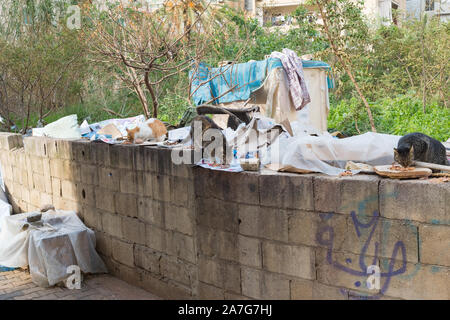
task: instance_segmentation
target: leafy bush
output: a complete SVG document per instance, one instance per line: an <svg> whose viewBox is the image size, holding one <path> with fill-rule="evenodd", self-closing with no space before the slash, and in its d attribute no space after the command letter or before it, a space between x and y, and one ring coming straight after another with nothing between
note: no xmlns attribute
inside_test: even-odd
<svg viewBox="0 0 450 320"><path fill-rule="evenodd" d="M394 98L383 98L371 104L378 132L399 135L403 135L413 132L421 132L441 141L446 141L450 136L450 108L443 108L436 103L428 105L426 112L422 112L422 101L411 94L401 95ZM361 108L359 101L355 97L348 100L342 100L331 105L328 120L329 131L339 130L347 135L353 135L366 132L370 130L369 122L367 118L367 114Z"/></svg>

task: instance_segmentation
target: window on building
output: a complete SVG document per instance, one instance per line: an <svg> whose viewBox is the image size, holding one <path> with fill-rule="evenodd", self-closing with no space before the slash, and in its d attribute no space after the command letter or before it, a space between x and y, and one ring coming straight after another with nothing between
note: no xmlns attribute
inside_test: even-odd
<svg viewBox="0 0 450 320"><path fill-rule="evenodd" d="M425 11L434 11L434 0L425 0Z"/></svg>

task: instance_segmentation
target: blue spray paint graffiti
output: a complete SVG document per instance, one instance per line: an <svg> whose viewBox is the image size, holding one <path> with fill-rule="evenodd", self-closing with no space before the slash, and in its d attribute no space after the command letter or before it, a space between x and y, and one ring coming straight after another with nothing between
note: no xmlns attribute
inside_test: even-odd
<svg viewBox="0 0 450 320"><path fill-rule="evenodd" d="M361 239L363 234L368 235L359 253L359 269L353 269L340 263L333 258L334 240L335 235L334 230L331 226L322 226L318 228L316 235L316 240L318 244L327 248L326 261L336 269L354 276L367 278L373 274L367 272L366 258L373 256L372 265L376 265L379 256L388 256L388 250L385 243L374 242L374 253L368 255L368 249L374 237L375 231L380 222L380 214L376 209L371 215L367 213L368 204L373 201L378 201L378 194L357 203L358 215L355 211L351 211L351 218L357 237ZM340 293L355 299L379 299L385 294L389 287L392 277L398 276L407 279L413 277L419 270L421 266L417 264L412 272L406 273L407 260L406 247L403 241L396 241L393 247L389 258L382 258L380 264L386 272L379 272L380 279L384 280L383 284L379 292L373 295L362 293L351 292L351 290L342 288ZM392 224L388 221L383 219L381 227L384 235L383 239L386 238ZM333 218L333 213L319 214L323 222ZM404 220L404 223L411 227L411 232L417 236L417 228L408 220ZM383 194L379 197L396 197L397 193ZM361 281L355 281L354 286L358 289L362 287ZM349 264L353 261L348 257L345 264ZM401 265L396 269L394 267L396 263Z"/></svg>
<svg viewBox="0 0 450 320"><path fill-rule="evenodd" d="M333 259L334 229L329 226L323 226L318 229L316 236L316 241L321 245L327 247L327 254L326 259L329 264L338 269L351 275L356 276L369 277L372 273L367 273L367 266L365 262L365 258L370 244L379 221L380 216L378 212L374 211L372 218L368 223L361 222L354 211L351 211L351 217L358 237L361 237L361 229L366 229L370 230L369 235L363 246L359 255L359 264L360 270L350 268L334 260ZM392 277L405 273L406 269L406 247L402 241L397 241L394 245L387 272L381 272L380 277L385 279L384 283L379 293L371 296L360 296L368 299L378 299L385 294L389 286L390 281ZM376 265L378 260L378 254L379 243L375 241L375 250L373 257L372 265ZM394 263L399 260L400 260L402 265L396 270L394 270ZM355 282L355 287L361 287L361 282ZM347 259L346 263L350 263L352 259ZM401 254L401 260L399 258L399 254Z"/></svg>

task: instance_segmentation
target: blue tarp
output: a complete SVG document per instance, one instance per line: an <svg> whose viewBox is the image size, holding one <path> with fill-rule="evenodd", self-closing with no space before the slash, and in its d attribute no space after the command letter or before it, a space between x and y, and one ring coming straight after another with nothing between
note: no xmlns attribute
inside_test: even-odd
<svg viewBox="0 0 450 320"><path fill-rule="evenodd" d="M194 75L194 70L190 71L189 76L192 81L191 93L194 104L198 106L202 104L209 103L213 98L220 97L212 103L215 104L246 100L250 97L251 93L257 90L263 83L269 73L274 69L283 67L280 59L276 58L269 58L265 60L230 65L214 68L204 63L200 63L196 73ZM314 68L321 67L331 71L330 66L324 62L308 60L303 62L303 68ZM328 76L328 87L332 89L333 83Z"/></svg>
<svg viewBox="0 0 450 320"><path fill-rule="evenodd" d="M8 267L0 266L0 272L7 272L15 270L17 268L12 268Z"/></svg>

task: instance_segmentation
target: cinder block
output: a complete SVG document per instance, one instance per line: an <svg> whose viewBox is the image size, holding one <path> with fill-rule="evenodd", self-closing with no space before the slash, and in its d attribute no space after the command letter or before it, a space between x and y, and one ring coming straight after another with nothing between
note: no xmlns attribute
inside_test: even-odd
<svg viewBox="0 0 450 320"><path fill-rule="evenodd" d="M314 251L312 248L304 246L296 246L276 244L267 242L264 242L262 247L263 249L263 261L264 269L274 272L311 280L315 279L314 260Z"/></svg>
<svg viewBox="0 0 450 320"><path fill-rule="evenodd" d="M250 298L244 296L239 294L230 293L228 292L224 292L225 300L250 300Z"/></svg>
<svg viewBox="0 0 450 320"><path fill-rule="evenodd" d="M171 177L169 176L163 176L159 175L155 176L151 176L145 175L145 180L149 177L152 179L152 185L153 199L163 201L167 202L171 202L171 193L173 192L171 189ZM148 185L148 180L146 180L146 185L147 187Z"/></svg>
<svg viewBox="0 0 450 320"><path fill-rule="evenodd" d="M131 267L123 264L118 263L117 266L119 271L117 276L121 279L130 284L136 286L142 286L142 281L143 281L142 277L142 273L138 271L135 267Z"/></svg>
<svg viewBox="0 0 450 320"><path fill-rule="evenodd" d="M317 237L325 230L332 227L333 233L333 248L336 250L340 250L345 247L348 229L347 226L347 215L304 211L295 210L289 217L289 243L301 244L311 246L323 246L318 242Z"/></svg>
<svg viewBox="0 0 450 320"><path fill-rule="evenodd" d="M368 289L366 282L369 277L367 273L367 267L371 265L380 266L379 261L372 256L366 255L357 255L349 253L334 252L330 255L327 254L328 250L316 248L316 269L317 279L319 282L327 285L347 288L351 290L357 290L374 295L379 293L379 289ZM363 271L361 264L361 260L364 262L365 268Z"/></svg>
<svg viewBox="0 0 450 320"><path fill-rule="evenodd" d="M272 207L283 208L313 210L314 208L313 193L313 179L311 175L304 176L296 174L272 174L266 175L262 174L259 178L260 192L261 205Z"/></svg>
<svg viewBox="0 0 450 320"><path fill-rule="evenodd" d="M236 262L245 265L255 267L261 267L262 263L261 244L259 240L257 239L246 237L232 233L202 227L198 227L197 232L198 246L202 254L211 257L217 257L221 259Z"/></svg>
<svg viewBox="0 0 450 320"><path fill-rule="evenodd" d="M240 284L241 279L240 276L240 271L239 266L203 257L200 257L198 261L198 266L199 270L198 275L200 281L210 284L223 289L237 293L241 293Z"/></svg>
<svg viewBox="0 0 450 320"><path fill-rule="evenodd" d="M283 209L270 208L254 206L240 205L239 208L239 218L240 222L239 227L239 233L245 235L286 242L288 241L288 211Z"/></svg>
<svg viewBox="0 0 450 320"><path fill-rule="evenodd" d="M224 300L225 298L224 292L223 289L214 286L200 281L198 284L198 297L196 298L203 300Z"/></svg>
<svg viewBox="0 0 450 320"><path fill-rule="evenodd" d="M23 138L23 144L24 148L28 154L40 157L47 157L47 143L49 139L48 139L44 137L37 137L29 136ZM14 142L15 144L15 138L14 140L13 144Z"/></svg>
<svg viewBox="0 0 450 320"><path fill-rule="evenodd" d="M137 196L132 194L128 194L118 193L115 196L115 204L116 212L121 215L126 216L133 217L137 217L138 215L137 202Z"/></svg>
<svg viewBox="0 0 450 320"><path fill-rule="evenodd" d="M146 158L145 167L146 171L154 172L158 175L163 175L172 176L172 171L173 165L171 156L172 150L164 148L151 147L147 147L145 153Z"/></svg>
<svg viewBox="0 0 450 320"><path fill-rule="evenodd" d="M33 173L33 185L35 189L41 192L46 192L46 188L45 183L44 176L40 174Z"/></svg>
<svg viewBox="0 0 450 320"><path fill-rule="evenodd" d="M381 180L380 187L380 210L383 217L394 219L406 219L429 223L436 221L441 221L448 224L450 213L450 184L434 184L424 180L399 181L392 179Z"/></svg>
<svg viewBox="0 0 450 320"><path fill-rule="evenodd" d="M120 191L121 193L134 194L138 194L138 175L136 171L121 169L120 172Z"/></svg>
<svg viewBox="0 0 450 320"><path fill-rule="evenodd" d="M160 262L162 254L161 253L140 245L135 245L134 249L135 265L140 268L144 269L152 273L156 274L160 274Z"/></svg>
<svg viewBox="0 0 450 320"><path fill-rule="evenodd" d="M98 167L106 167L106 168L111 166L110 155L110 153L111 145L103 143L97 143L92 145L92 152L95 154L94 157L96 161Z"/></svg>
<svg viewBox="0 0 450 320"><path fill-rule="evenodd" d="M142 279L142 281L139 285L156 295L164 299L174 300L185 300L192 299L192 293L191 289L179 284L161 278L161 276L156 276L144 270L140 271Z"/></svg>
<svg viewBox="0 0 450 320"><path fill-rule="evenodd" d="M145 232L145 224L139 221L138 219L134 218L123 217L122 220L122 233L124 238L128 241L138 244L144 245L146 241Z"/></svg>
<svg viewBox="0 0 450 320"><path fill-rule="evenodd" d="M96 206L95 193L95 187L91 185L89 185L82 183L77 183L76 187L77 191L77 201L81 202L81 203L89 205L94 207Z"/></svg>
<svg viewBox="0 0 450 320"><path fill-rule="evenodd" d="M89 206L83 206L82 210L84 221L85 224L90 228L92 228L96 230L103 230L102 223L102 216L101 212L96 209L95 207Z"/></svg>
<svg viewBox="0 0 450 320"><path fill-rule="evenodd" d="M132 145L125 145L122 144L118 145L112 145L109 150L110 152L110 158L111 166L114 168L127 169L132 170L134 162L134 150L136 147Z"/></svg>
<svg viewBox="0 0 450 320"><path fill-rule="evenodd" d="M294 300L347 300L348 296L347 291L339 289L338 287L328 286L320 283L316 281L306 280L292 280L291 283L291 299Z"/></svg>
<svg viewBox="0 0 450 320"><path fill-rule="evenodd" d="M197 280L196 271L197 271L195 266L189 263L180 260L174 257L163 255L160 260L161 274L165 277L188 286L192 286Z"/></svg>
<svg viewBox="0 0 450 320"><path fill-rule="evenodd" d="M383 292L384 296L393 297L411 300L428 300L433 299L446 300L450 300L450 268L423 264L418 264L406 263L406 270L398 275L391 277L387 290ZM381 273L389 273L390 259L381 259ZM401 270L404 261L397 261L394 265L394 270ZM384 282L382 281L381 285L383 286Z"/></svg>
<svg viewBox="0 0 450 320"><path fill-rule="evenodd" d="M36 207L40 207L41 203L40 194L39 190L35 189L32 189L30 193L30 204L31 204Z"/></svg>
<svg viewBox="0 0 450 320"><path fill-rule="evenodd" d="M107 211L111 213L112 213L116 212L115 207L115 194L111 191L106 189L100 188L96 188L95 191L96 207L99 209Z"/></svg>
<svg viewBox="0 0 450 320"><path fill-rule="evenodd" d="M167 245L166 249L169 255L173 255L192 263L196 263L196 254L193 237L176 232L171 231L167 231L165 235L166 237L166 245ZM148 227L146 231L149 231Z"/></svg>
<svg viewBox="0 0 450 320"><path fill-rule="evenodd" d="M263 267L262 266L262 259L261 242L257 239L246 237L240 235L238 236L239 258L239 262L243 265L259 268Z"/></svg>
<svg viewBox="0 0 450 320"><path fill-rule="evenodd" d="M22 186L21 189L21 197L24 202L29 203L30 203L30 192L28 188L29 187L26 187Z"/></svg>
<svg viewBox="0 0 450 320"><path fill-rule="evenodd" d="M62 179L76 181L80 181L80 166L77 164L69 160L54 159L50 159L50 168L51 176Z"/></svg>
<svg viewBox="0 0 450 320"><path fill-rule="evenodd" d="M120 171L115 169L109 168L103 168L99 167L98 170L99 186L106 189L113 191L119 191L120 189L119 187Z"/></svg>
<svg viewBox="0 0 450 320"><path fill-rule="evenodd" d="M134 267L134 253L133 244L116 239L117 238L112 238L112 255L113 259L121 263L131 267Z"/></svg>
<svg viewBox="0 0 450 320"><path fill-rule="evenodd" d="M194 206L195 193L193 187L193 180L185 178L177 177L171 177L170 181L171 185L171 202L176 205L189 208Z"/></svg>
<svg viewBox="0 0 450 320"><path fill-rule="evenodd" d="M149 159L146 159L145 154L145 147L139 147L134 149L134 155L133 159L134 161L133 166L134 170L139 171L144 171L145 169L145 162Z"/></svg>
<svg viewBox="0 0 450 320"><path fill-rule="evenodd" d="M369 237L375 224L369 227L357 226L349 216L348 219L348 229L345 250L357 254L361 254L366 245L366 254L371 255L375 255L376 249L376 244L378 244L378 251L377 253L379 257L391 258L395 247L400 246L404 247L406 255L405 257L406 261L414 262L418 262L418 231L416 226L408 220L401 221L379 218L376 224L376 228L373 232L372 238L369 243ZM360 223L365 224L370 223L370 218L360 219ZM359 229L360 235L356 234Z"/></svg>
<svg viewBox="0 0 450 320"><path fill-rule="evenodd" d="M163 216L165 212L165 208L167 204L154 200L150 198L139 197L137 200L138 208L138 216L140 220L146 223L154 225L160 227L164 227L164 223Z"/></svg>
<svg viewBox="0 0 450 320"><path fill-rule="evenodd" d="M84 164L80 166L81 183L82 181L84 184L93 185L98 185L99 183L98 174L99 168L95 165L91 165L82 163Z"/></svg>
<svg viewBox="0 0 450 320"><path fill-rule="evenodd" d="M179 207L168 204L165 213L165 225L168 230L178 231L178 232L189 235L193 235L194 229L194 219L192 210L183 207Z"/></svg>
<svg viewBox="0 0 450 320"><path fill-rule="evenodd" d="M85 164L96 164L96 154L94 150L91 149L95 148L95 146L92 142L83 140L72 141L71 146L72 152L71 159L77 162L79 162Z"/></svg>
<svg viewBox="0 0 450 320"><path fill-rule="evenodd" d="M73 211L77 212L81 209L81 205L77 202L59 197L53 197L53 203L55 207L57 209L62 210ZM47 202L41 203L39 207L46 204L52 203L51 201Z"/></svg>
<svg viewBox="0 0 450 320"><path fill-rule="evenodd" d="M193 176L192 165L186 164L174 164L172 161L171 175L177 177L186 178L192 180L193 180Z"/></svg>
<svg viewBox="0 0 450 320"><path fill-rule="evenodd" d="M156 179L153 174L148 172L144 172L142 175L142 190L139 190L141 195L144 196L148 197L153 198L153 184L155 179Z"/></svg>
<svg viewBox="0 0 450 320"><path fill-rule="evenodd" d="M450 226L440 225L419 225L420 249L420 261L423 263L450 267Z"/></svg>
<svg viewBox="0 0 450 320"><path fill-rule="evenodd" d="M238 215L239 207L237 203L233 203L211 198L205 198L201 197L196 199L196 209L197 223L200 225L221 230L237 233L239 229L239 219Z"/></svg>
<svg viewBox="0 0 450 320"><path fill-rule="evenodd" d="M291 299L294 300L312 300L313 298L313 293L314 281L310 280L297 279L291 281L290 288Z"/></svg>
<svg viewBox="0 0 450 320"><path fill-rule="evenodd" d="M114 237L121 238L123 237L122 230L122 217L116 214L112 214L105 212L100 212L102 220L102 227L103 231L109 235Z"/></svg>
<svg viewBox="0 0 450 320"><path fill-rule="evenodd" d="M244 267L241 271L242 283L242 294L248 297L257 299L280 300L286 300L290 299L290 289L289 280L284 277L259 270Z"/></svg>
<svg viewBox="0 0 450 320"><path fill-rule="evenodd" d="M44 173L43 160L43 158L42 157L34 156L30 157L30 158L32 169L33 172L41 175Z"/></svg>
<svg viewBox="0 0 450 320"><path fill-rule="evenodd" d="M259 205L259 191L258 174L245 172L234 173L219 171L209 170L202 168L194 168L194 181L196 196L213 198L217 198L222 200L247 204Z"/></svg>
<svg viewBox="0 0 450 320"><path fill-rule="evenodd" d="M316 211L327 212L335 212L348 214L352 211L372 215L374 211L379 211L378 202L378 185L380 180L377 176L359 175L347 177L321 176L314 177L314 207Z"/></svg>
<svg viewBox="0 0 450 320"><path fill-rule="evenodd" d="M112 255L112 240L110 236L105 233L100 231L96 231L95 233L96 239L96 251L100 253L102 255L109 257Z"/></svg>
<svg viewBox="0 0 450 320"><path fill-rule="evenodd" d="M22 135L13 133L5 133L0 136L0 148L6 150L11 150L15 148L19 148L23 147L23 140Z"/></svg>
<svg viewBox="0 0 450 320"><path fill-rule="evenodd" d="M58 178L51 177L52 185L52 194L56 197L62 197L61 180Z"/></svg>
<svg viewBox="0 0 450 320"><path fill-rule="evenodd" d="M71 200L73 201L77 201L78 199L77 185L72 181L64 180L62 180L61 183L62 197L65 199Z"/></svg>
<svg viewBox="0 0 450 320"><path fill-rule="evenodd" d="M48 139L47 143L48 149L48 156L53 159L71 160L72 158L72 141L63 139Z"/></svg>
<svg viewBox="0 0 450 320"><path fill-rule="evenodd" d="M166 231L152 225L147 224L146 227L146 246L158 251L162 252L166 252Z"/></svg>

